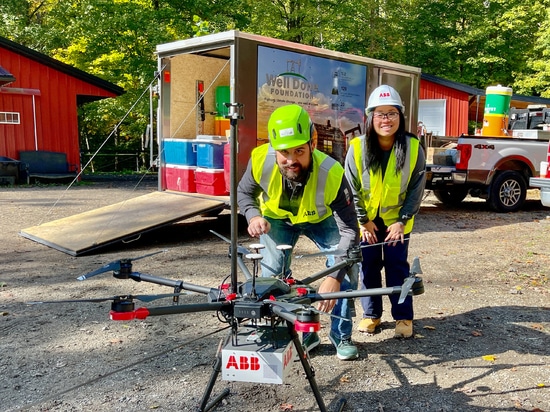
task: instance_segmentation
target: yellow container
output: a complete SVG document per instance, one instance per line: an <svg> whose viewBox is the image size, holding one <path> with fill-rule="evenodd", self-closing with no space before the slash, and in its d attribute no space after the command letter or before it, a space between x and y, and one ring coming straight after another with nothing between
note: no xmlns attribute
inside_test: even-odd
<svg viewBox="0 0 550 412"><path fill-rule="evenodd" d="M481 133L484 136L495 136L510 137L507 130L508 126L509 113L512 90L511 88L499 85L497 86L491 86L486 88L486 100L484 112L483 125Z"/></svg>

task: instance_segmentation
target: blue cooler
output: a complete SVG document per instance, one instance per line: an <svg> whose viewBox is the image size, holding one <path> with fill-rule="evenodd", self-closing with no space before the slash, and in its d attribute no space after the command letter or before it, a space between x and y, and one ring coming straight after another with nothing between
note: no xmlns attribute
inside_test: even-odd
<svg viewBox="0 0 550 412"><path fill-rule="evenodd" d="M227 142L213 141L205 141L197 140L197 166L202 168L217 169L224 169L224 147Z"/></svg>
<svg viewBox="0 0 550 412"><path fill-rule="evenodd" d="M169 138L167 139L163 139L164 160L166 164L189 166L197 166L197 141L192 139L185 139Z"/></svg>

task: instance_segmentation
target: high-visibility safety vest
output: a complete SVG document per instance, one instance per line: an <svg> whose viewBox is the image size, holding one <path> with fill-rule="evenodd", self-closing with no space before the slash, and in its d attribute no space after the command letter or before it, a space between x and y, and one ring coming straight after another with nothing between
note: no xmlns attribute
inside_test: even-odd
<svg viewBox="0 0 550 412"><path fill-rule="evenodd" d="M329 205L335 200L344 174L343 167L336 161L327 155L317 150L313 150L313 167L303 191L303 195L296 216L289 211L280 208L280 201L283 189L282 176L276 161L276 152L268 143L253 149L251 156L253 179L264 189L260 199L260 209L263 216L279 219L289 219L293 224L306 223L314 223L322 221L332 215L332 211Z"/></svg>
<svg viewBox="0 0 550 412"><path fill-rule="evenodd" d="M353 146L355 163L361 182L361 189L358 195L364 200L367 216L370 220L374 220L378 213L387 227L400 219L399 213L405 199L409 182L417 161L419 148L419 143L418 139L410 138L408 140L406 156L403 168L399 173L395 174L396 164L395 147L392 149L385 172L384 176L382 176L382 170L378 169L376 172L363 170L363 155L362 150L365 137L361 136L351 140L350 145ZM411 232L414 225L414 216L405 223L404 232L406 234Z"/></svg>

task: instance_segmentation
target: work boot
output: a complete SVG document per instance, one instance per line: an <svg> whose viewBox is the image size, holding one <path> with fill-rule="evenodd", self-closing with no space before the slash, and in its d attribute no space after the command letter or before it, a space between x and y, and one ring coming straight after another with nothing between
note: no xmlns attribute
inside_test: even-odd
<svg viewBox="0 0 550 412"><path fill-rule="evenodd" d="M374 334L378 328L381 322L381 318L363 318L359 323L357 330L360 332L370 334Z"/></svg>
<svg viewBox="0 0 550 412"><path fill-rule="evenodd" d="M329 338L330 340L336 348L337 354L338 359L343 360L350 360L357 359L359 356L357 348L352 342L351 338L347 338L341 339L336 337L331 333L329 333Z"/></svg>
<svg viewBox="0 0 550 412"><path fill-rule="evenodd" d="M320 345L320 338L317 332L312 332L310 333L303 333L302 347L303 345L305 352L306 350L309 354L312 350Z"/></svg>
<svg viewBox="0 0 550 412"><path fill-rule="evenodd" d="M413 336L413 321L411 320L397 320L396 322L394 338L409 338Z"/></svg>

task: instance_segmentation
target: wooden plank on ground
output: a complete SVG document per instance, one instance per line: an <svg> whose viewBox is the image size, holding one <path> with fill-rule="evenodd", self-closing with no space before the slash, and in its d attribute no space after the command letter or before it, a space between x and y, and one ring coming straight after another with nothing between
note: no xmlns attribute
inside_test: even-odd
<svg viewBox="0 0 550 412"><path fill-rule="evenodd" d="M221 210L227 206L227 197L213 197L175 192L164 192L158 191L108 206L20 230L20 235L24 237L74 256L82 254L114 242L130 238L158 227L216 210Z"/></svg>

